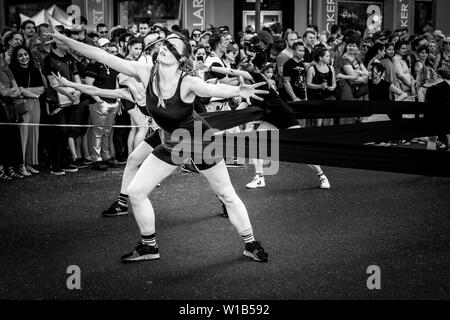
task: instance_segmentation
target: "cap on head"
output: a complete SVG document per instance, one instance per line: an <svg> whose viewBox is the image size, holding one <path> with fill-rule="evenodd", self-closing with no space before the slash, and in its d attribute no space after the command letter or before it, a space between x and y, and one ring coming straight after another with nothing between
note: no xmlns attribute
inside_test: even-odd
<svg viewBox="0 0 450 320"><path fill-rule="evenodd" d="M110 43L110 41L108 39L104 38L100 38L98 41L99 46L102 47Z"/></svg>

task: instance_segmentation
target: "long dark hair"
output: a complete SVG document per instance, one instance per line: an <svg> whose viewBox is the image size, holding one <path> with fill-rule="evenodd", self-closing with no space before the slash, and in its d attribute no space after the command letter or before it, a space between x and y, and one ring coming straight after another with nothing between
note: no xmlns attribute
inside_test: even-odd
<svg viewBox="0 0 450 320"><path fill-rule="evenodd" d="M386 47L384 44L380 43L376 43L371 47L370 47L365 57L364 61L364 65L367 67L371 60L377 55L379 51L385 49Z"/></svg>
<svg viewBox="0 0 450 320"><path fill-rule="evenodd" d="M188 74L192 74L193 67L193 63L191 59L192 53L192 48L190 44L189 39L182 34L178 32L173 32L168 36L175 35L174 39L180 39L183 43L183 51L180 55L182 60L179 60L179 69L183 72ZM158 98L158 106L165 108L165 104L161 94L160 83L160 65L158 61L156 61L151 75L151 79L155 82L156 94Z"/></svg>
<svg viewBox="0 0 450 320"><path fill-rule="evenodd" d="M403 45L409 46L409 42L404 40L400 40L396 42L394 48L396 54L398 54L399 51ZM401 57L407 64L409 69L410 68L411 70L411 63L409 59L407 58L408 56L408 54L404 55L406 56L401 56Z"/></svg>
<svg viewBox="0 0 450 320"><path fill-rule="evenodd" d="M31 70L35 67L33 57L30 49L27 47L23 45L19 45L13 49L11 56L10 69L14 72L23 69L20 65L17 58L18 52L19 50L23 49L28 53L29 57L29 61L27 69Z"/></svg>

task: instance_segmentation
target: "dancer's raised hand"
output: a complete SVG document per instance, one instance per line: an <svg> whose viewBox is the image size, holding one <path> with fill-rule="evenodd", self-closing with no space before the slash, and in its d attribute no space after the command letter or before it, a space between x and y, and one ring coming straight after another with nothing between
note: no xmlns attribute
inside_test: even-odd
<svg viewBox="0 0 450 320"><path fill-rule="evenodd" d="M259 101L263 101L264 99L258 96L259 95L269 94L269 91L263 90L256 90L256 87L257 88L265 84L266 84L266 82L262 82L251 85L246 85L244 79L241 75L239 78L240 86L239 85L240 92L240 96L244 99L245 99L248 104L251 105L251 101L250 98L252 98Z"/></svg>
<svg viewBox="0 0 450 320"><path fill-rule="evenodd" d="M53 72L51 73L55 81L54 82L55 87L69 87L71 83L71 82L64 77L58 72L58 74L56 74Z"/></svg>

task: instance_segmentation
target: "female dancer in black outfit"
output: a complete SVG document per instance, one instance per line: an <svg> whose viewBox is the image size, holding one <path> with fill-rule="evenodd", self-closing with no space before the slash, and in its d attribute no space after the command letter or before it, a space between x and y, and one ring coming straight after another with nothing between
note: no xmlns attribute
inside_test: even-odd
<svg viewBox="0 0 450 320"><path fill-rule="evenodd" d="M254 90L262 84L246 85L242 82L238 88L221 84L214 85L206 83L200 79L186 74L182 69L187 63L191 54L191 48L187 39L175 33L167 37L160 49L156 64L152 62L144 63L140 61L125 61L107 53L100 49L85 45L54 31L53 37L68 44L71 48L89 58L105 64L123 74L134 77L147 84L147 109L163 131L163 144L156 147L150 155L145 159L128 187L128 193L141 234L141 240L136 248L121 258L123 262L159 259L159 252L155 234L155 220L153 208L147 195L163 180L173 172L177 166L172 160L171 153L173 147L180 142L173 139L172 133L177 129L184 129L193 134L195 121L201 121L202 132L210 128L208 124L199 117L194 115L193 108L193 102L196 96L206 97L213 96L227 98L238 96L248 99L252 98L262 100L255 94L265 94L266 91ZM231 222L241 236L245 243L244 255L261 262L268 262L268 255L259 243L254 239L253 232L246 208L236 193L231 183L225 163L222 159L216 159L215 163L209 164L203 159L197 166L206 178L217 195L225 203ZM182 158L193 158L192 154L184 153Z"/></svg>

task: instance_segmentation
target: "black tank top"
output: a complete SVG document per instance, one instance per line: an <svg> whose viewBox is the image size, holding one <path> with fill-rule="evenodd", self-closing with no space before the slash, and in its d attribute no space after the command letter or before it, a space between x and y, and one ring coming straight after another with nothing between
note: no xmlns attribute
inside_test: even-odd
<svg viewBox="0 0 450 320"><path fill-rule="evenodd" d="M201 117L194 113L194 103L185 103L181 97L181 84L186 75L187 74L182 74L180 77L175 94L170 99L164 99L165 106L158 106L158 96L154 93L152 83L153 76L155 72L155 67L153 67L149 83L147 87L147 110L149 113L163 130L171 133L177 129L186 129L190 132L193 132L194 128L194 121L202 121L202 130L210 128L210 127Z"/></svg>
<svg viewBox="0 0 450 320"><path fill-rule="evenodd" d="M326 81L328 86L331 86L333 81L332 80L333 75L330 66L326 66L328 67L328 71L329 72L325 73L320 72L316 65L313 65L314 70L315 74L312 80L312 84L320 85ZM324 99L330 97L334 95L334 93L328 90L316 89L308 89L308 99L311 100L319 100Z"/></svg>

